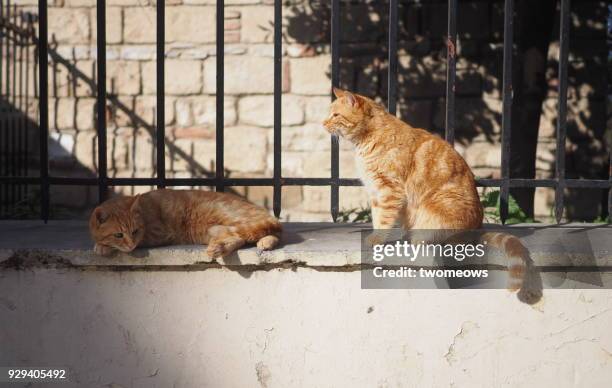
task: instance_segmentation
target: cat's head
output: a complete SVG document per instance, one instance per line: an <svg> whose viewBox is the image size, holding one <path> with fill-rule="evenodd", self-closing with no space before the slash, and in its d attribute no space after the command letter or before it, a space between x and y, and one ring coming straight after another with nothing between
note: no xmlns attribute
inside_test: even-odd
<svg viewBox="0 0 612 388"><path fill-rule="evenodd" d="M333 88L333 92L337 98L331 105L330 114L323 124L329 133L341 136L349 140L357 139L367 128L366 121L369 115L369 105L368 101L365 97L346 91L337 88Z"/></svg>
<svg viewBox="0 0 612 388"><path fill-rule="evenodd" d="M137 247L144 237L145 227L140 208L140 195L132 197L121 197L112 199L105 202L96 208L93 212L90 218L89 224L91 236L96 243L105 246L124 252L129 252Z"/></svg>

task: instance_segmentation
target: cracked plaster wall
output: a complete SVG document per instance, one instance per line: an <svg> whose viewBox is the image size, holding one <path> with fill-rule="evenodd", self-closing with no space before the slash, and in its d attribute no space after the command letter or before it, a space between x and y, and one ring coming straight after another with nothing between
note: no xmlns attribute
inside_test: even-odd
<svg viewBox="0 0 612 388"><path fill-rule="evenodd" d="M542 301L532 307L518 302L515 296L504 290L361 290L359 272L319 272L308 268L278 269L267 271L231 271L222 268L191 272L159 271L84 271L66 268L51 269L33 268L17 271L9 268L0 272L0 365L65 366L73 369L73 386L102 387L547 387L608 387L612 377L612 292L592 290L547 290Z"/></svg>

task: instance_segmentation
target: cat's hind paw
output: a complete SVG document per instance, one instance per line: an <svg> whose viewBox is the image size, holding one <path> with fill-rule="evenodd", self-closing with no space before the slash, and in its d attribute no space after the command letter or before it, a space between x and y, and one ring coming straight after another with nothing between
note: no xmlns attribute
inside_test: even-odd
<svg viewBox="0 0 612 388"><path fill-rule="evenodd" d="M277 236L271 235L267 235L269 236L265 236L258 241L256 245L257 247L258 252L260 252L273 249L274 248L279 244L279 239Z"/></svg>

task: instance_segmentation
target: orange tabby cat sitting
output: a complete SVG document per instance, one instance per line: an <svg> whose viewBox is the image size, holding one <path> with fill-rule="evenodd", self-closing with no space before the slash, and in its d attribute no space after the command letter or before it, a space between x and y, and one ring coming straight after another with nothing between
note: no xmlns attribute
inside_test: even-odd
<svg viewBox="0 0 612 388"><path fill-rule="evenodd" d="M383 107L367 97L334 88L337 99L332 103L330 116L322 123L331 134L342 136L355 146L358 170L369 195L374 229L379 230L390 229L398 225L406 229L477 229L482 226L483 212L472 172L462 157L443 139L422 129L414 128L387 112ZM516 290L522 286L527 267L531 262L528 252L517 238L508 234L498 233L488 233L482 238L492 245L504 250L509 260L509 289ZM382 242L384 233L379 233L369 242L374 244Z"/></svg>
<svg viewBox="0 0 612 388"><path fill-rule="evenodd" d="M264 209L232 194L189 190L175 190L163 189L136 196L119 197L108 200L96 208L91 215L89 224L91 235L95 241L94 252L103 255L109 255L115 251L130 252L137 247L149 247L178 244L208 244L207 253L211 258L226 256L247 243L256 243L259 250L269 250L278 245L281 232L281 224Z"/></svg>

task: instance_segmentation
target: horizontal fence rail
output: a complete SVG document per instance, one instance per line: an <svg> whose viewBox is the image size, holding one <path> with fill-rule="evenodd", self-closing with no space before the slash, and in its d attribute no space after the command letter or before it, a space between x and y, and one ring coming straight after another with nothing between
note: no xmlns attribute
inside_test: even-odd
<svg viewBox="0 0 612 388"><path fill-rule="evenodd" d="M273 178L230 178L225 175L224 156L224 0L218 0L216 6L216 169L213 177L167 178L165 168L165 114L164 110L165 78L165 0L158 0L156 6L156 84L156 178L114 178L108 176L106 147L107 137L106 108L107 99L106 82L106 0L97 0L97 106L96 125L98 137L98 178L75 178L50 176L48 160L49 119L48 106L48 29L47 0L38 0L39 36L32 38L37 47L38 63L40 163L39 176L17 176L6 170L0 178L2 185L40 185L41 218L46 222L49 218L50 198L50 185L78 185L98 187L99 201L106 200L109 186L214 186L218 192L232 186L268 186L273 188L273 211L276 216L281 216L281 195L283 186L329 186L331 191L330 209L333 220L337 220L339 213L339 188L343 186L361 186L359 179L339 178L339 143L336 137L331 136L331 177L283 177L282 172L282 55L282 4L280 0L274 1L274 73ZM566 137L570 7L570 0L561 0L558 102L558 117L556 131L555 177L550 179L510 178L510 142L512 126L512 83L514 0L504 0L504 30L502 93L501 179L477 179L478 187L500 187L500 212L502 223L508 218L509 188L553 188L555 192L555 218L560 224L563 214L564 190L570 188L611 189L612 176L608 179L569 179L565 177L565 145ZM455 110L458 0L447 0L447 33L445 40L447 51L445 127L445 139L453 145L455 137ZM388 0L388 34L387 51L388 59L387 106L390 113L395 114L398 97L398 36L399 0ZM340 86L340 44L342 7L345 3L338 0L331 0L330 26L331 72L330 88ZM0 14L2 36L8 34L10 24L7 18ZM612 189L608 197L609 214L612 214ZM610 157L610 172L612 168L612 157Z"/></svg>

